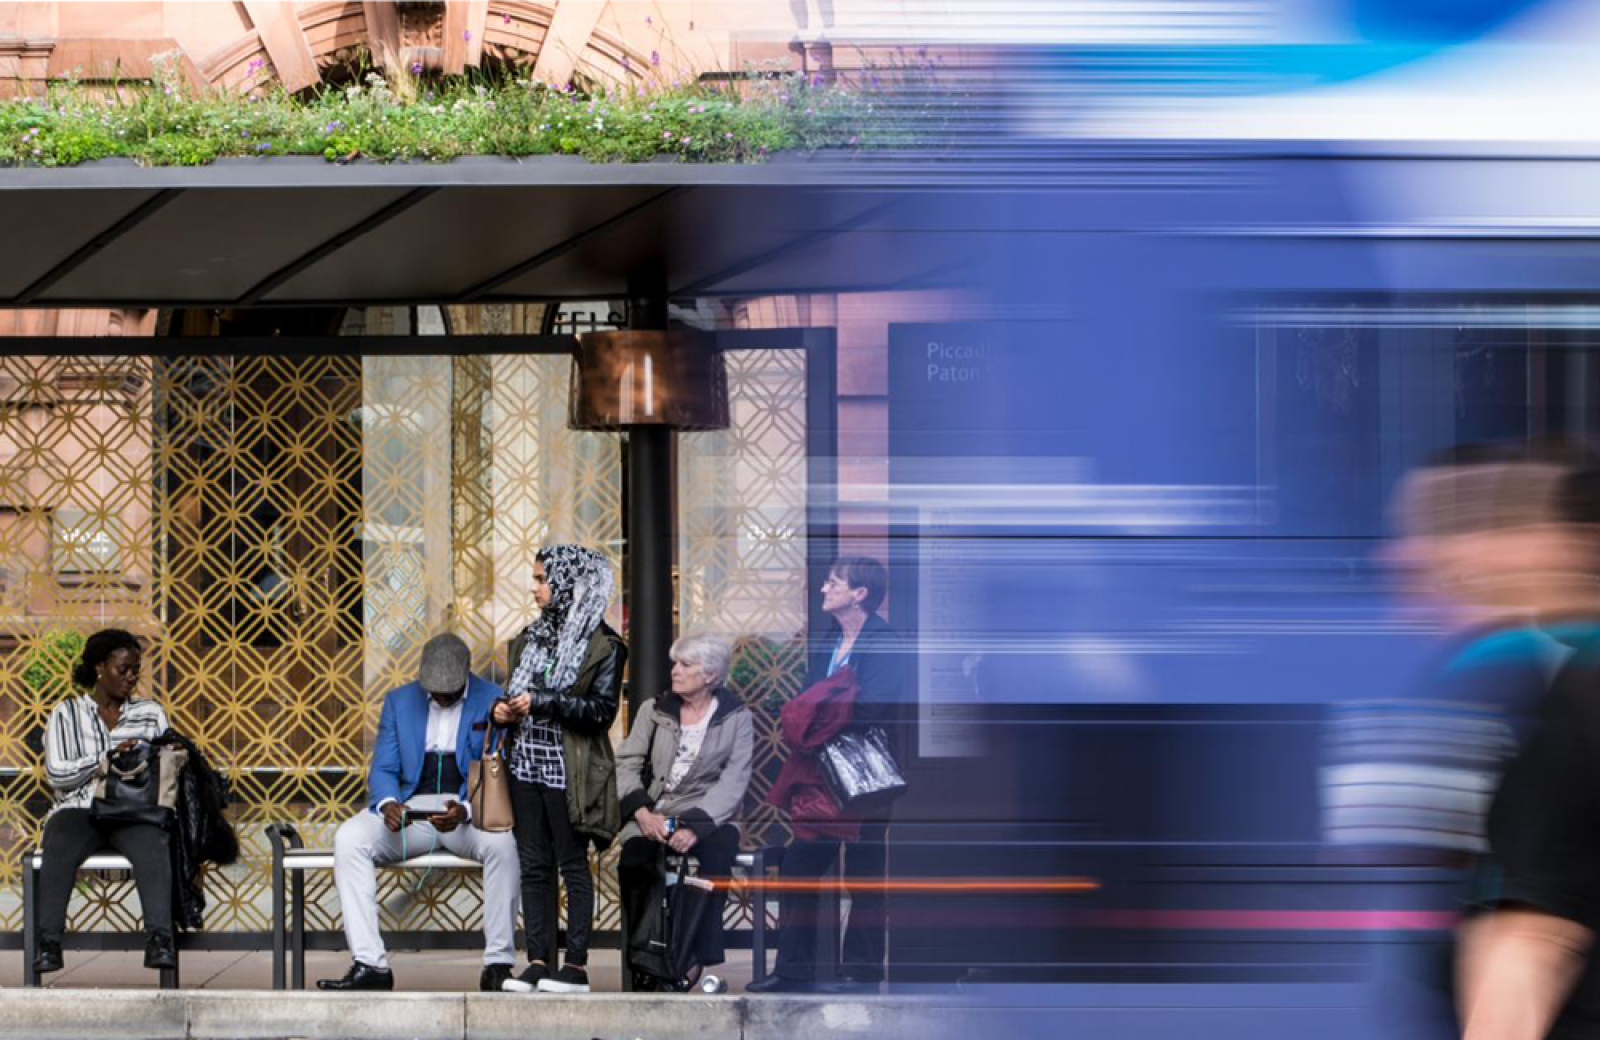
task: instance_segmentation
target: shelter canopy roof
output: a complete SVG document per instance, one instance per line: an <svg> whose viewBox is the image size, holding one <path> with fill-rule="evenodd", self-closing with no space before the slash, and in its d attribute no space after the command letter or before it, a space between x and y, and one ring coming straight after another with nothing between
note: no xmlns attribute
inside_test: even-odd
<svg viewBox="0 0 1600 1040"><path fill-rule="evenodd" d="M467 159L445 164L331 164L317 158L232 159L209 166L144 168L119 159L77 167L0 169L0 307L165 306L286 306L621 298L631 273L663 264L674 296L852 291L937 285L960 259L957 242L943 235L927 248L908 249L900 232L916 229L918 208L900 206L927 187L926 177L845 162L781 162L758 165L637 164L601 166L561 156L531 160Z"/></svg>

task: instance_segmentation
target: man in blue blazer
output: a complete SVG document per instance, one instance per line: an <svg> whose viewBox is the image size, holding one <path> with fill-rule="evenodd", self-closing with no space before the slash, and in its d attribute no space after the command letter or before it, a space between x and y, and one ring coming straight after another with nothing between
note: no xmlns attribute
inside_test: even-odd
<svg viewBox="0 0 1600 1040"><path fill-rule="evenodd" d="M442 849L483 864L483 924L486 942L480 989L498 992L515 962L514 933L519 905L520 875L513 833L484 831L472 825L467 786L468 764L481 756L491 706L502 695L499 687L469 671L470 652L460 637L446 633L431 640L424 646L418 680L389 692L384 701L368 779L369 808L341 825L335 839L335 879L353 964L344 978L320 980L322 990L392 990L394 985L379 927L376 867Z"/></svg>

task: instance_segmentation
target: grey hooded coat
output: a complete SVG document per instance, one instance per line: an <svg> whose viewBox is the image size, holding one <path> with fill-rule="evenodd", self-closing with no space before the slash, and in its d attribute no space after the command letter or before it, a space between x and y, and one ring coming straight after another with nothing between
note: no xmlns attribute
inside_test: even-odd
<svg viewBox="0 0 1600 1040"><path fill-rule="evenodd" d="M691 768L672 792L664 790L677 748L683 699L670 692L642 705L627 736L615 755L621 813L625 825L618 839L622 844L641 833L632 817L641 806L677 819L703 839L718 827L736 820L750 781L754 748L754 727L751 713L739 698L720 686L714 693L715 705L701 749Z"/></svg>

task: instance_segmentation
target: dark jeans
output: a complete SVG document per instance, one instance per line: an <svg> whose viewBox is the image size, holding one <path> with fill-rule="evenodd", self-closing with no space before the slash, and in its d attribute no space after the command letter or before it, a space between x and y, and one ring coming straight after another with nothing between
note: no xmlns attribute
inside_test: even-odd
<svg viewBox="0 0 1600 1040"><path fill-rule="evenodd" d="M649 897L660 869L659 852L662 846L652 839L640 835L623 844L618 864L620 895L625 920L631 923L642 919L647 909L643 904ZM699 861L698 876L724 881L730 877L739 846L740 833L735 826L724 825L696 843L689 853ZM725 958L724 910L727 890L720 883L711 898L694 944L696 962L703 966L722 964Z"/></svg>
<svg viewBox="0 0 1600 1040"><path fill-rule="evenodd" d="M882 982L886 947L887 901L882 887L887 871L886 822L864 824L856 842L824 841L799 841L785 851L780 874L783 881L819 881L843 854L845 885L850 895L850 909L840 961L840 972L859 982ZM782 977L804 981L814 980L818 973L817 937L824 903L822 890L783 890L780 897L779 944L775 973ZM871 883L861 888L859 882Z"/></svg>
<svg viewBox="0 0 1600 1040"><path fill-rule="evenodd" d="M595 895L588 863L586 840L574 830L567 809L566 792L512 778L510 789L521 879L522 905L529 960L545 960L550 937L559 924L555 919L547 920L550 896L554 893L558 874L567 889L567 938L565 963L575 967L586 967Z"/></svg>
<svg viewBox="0 0 1600 1040"><path fill-rule="evenodd" d="M147 931L172 931L173 882L167 831L149 824L98 825L91 820L89 809L63 809L50 816L43 832L39 896L39 936L59 942L65 929L67 909L78 867L91 855L109 847L131 862Z"/></svg>

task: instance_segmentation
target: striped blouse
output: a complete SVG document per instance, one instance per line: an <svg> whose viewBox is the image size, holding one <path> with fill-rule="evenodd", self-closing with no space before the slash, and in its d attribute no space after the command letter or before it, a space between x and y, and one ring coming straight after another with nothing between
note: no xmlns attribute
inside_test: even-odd
<svg viewBox="0 0 1600 1040"><path fill-rule="evenodd" d="M46 779L56 794L56 803L51 810L87 808L93 796L94 782L104 773L106 753L127 739L155 740L170 727L164 711L154 700L135 698L126 703L115 726L108 730L99 715L94 699L87 694L59 703L53 710L47 724L44 741Z"/></svg>

